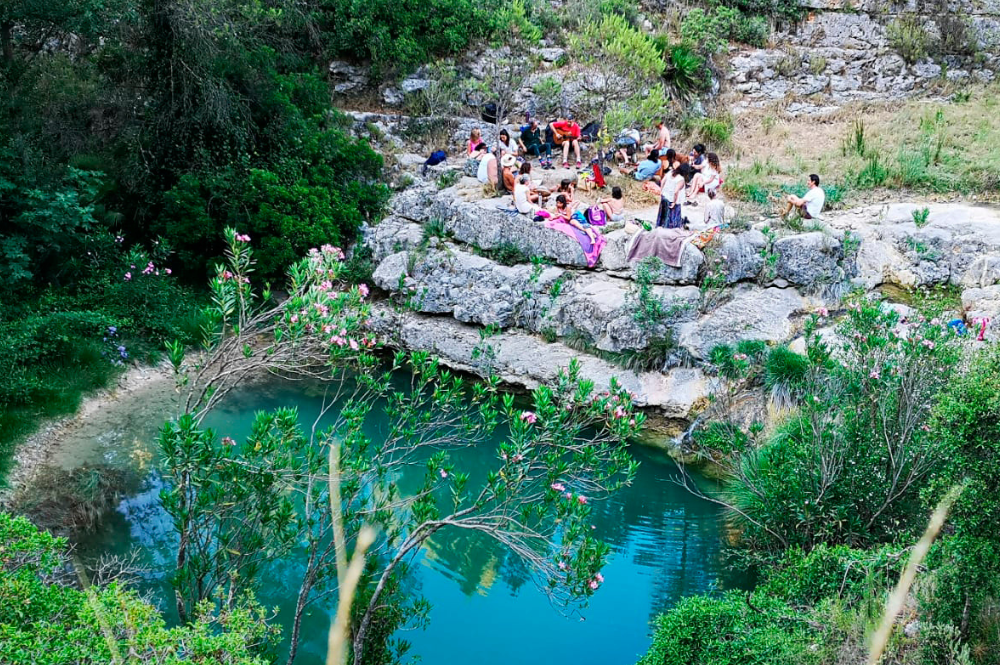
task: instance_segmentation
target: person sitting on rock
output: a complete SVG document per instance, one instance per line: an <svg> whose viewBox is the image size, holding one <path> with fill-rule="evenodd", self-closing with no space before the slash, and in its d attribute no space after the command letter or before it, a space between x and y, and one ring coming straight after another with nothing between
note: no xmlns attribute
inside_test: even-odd
<svg viewBox="0 0 1000 665"><path fill-rule="evenodd" d="M575 210L578 204L575 200L575 192L577 187L578 181L577 179L566 178L561 181L556 193L564 196L571 212Z"/></svg>
<svg viewBox="0 0 1000 665"><path fill-rule="evenodd" d="M605 213L610 221L615 222L624 220L624 201L622 191L620 187L616 186L612 188L612 193L611 197L605 197L598 199L597 204Z"/></svg>
<svg viewBox="0 0 1000 665"><path fill-rule="evenodd" d="M661 152L671 148L671 136L665 119L661 119L657 125L657 139L654 148Z"/></svg>
<svg viewBox="0 0 1000 665"><path fill-rule="evenodd" d="M572 116L568 116L567 118L558 120L550 125L554 136L558 137L557 144L561 141L563 150L563 168L569 168L569 151L572 146L576 159L576 169L582 168L581 153L580 147L581 129Z"/></svg>
<svg viewBox="0 0 1000 665"><path fill-rule="evenodd" d="M719 158L716 153L707 153L706 158L706 163L701 171L693 176L687 192L688 198L693 198L703 190L707 192L717 190L721 183L721 166Z"/></svg>
<svg viewBox="0 0 1000 665"><path fill-rule="evenodd" d="M619 148L615 154L616 159L622 164L622 169L632 164L633 160L638 153L641 136L638 130L632 129L624 129L616 140L616 146Z"/></svg>
<svg viewBox="0 0 1000 665"><path fill-rule="evenodd" d="M597 236L589 224L583 224L574 217L571 207L564 194L559 194L556 198L555 206L551 213L550 219L557 222L568 224L586 233L592 243L597 243Z"/></svg>
<svg viewBox="0 0 1000 665"><path fill-rule="evenodd" d="M532 166L530 162L524 161L520 166L519 175L523 175L528 176L529 193L528 196L529 201L539 206L544 206L544 199L548 197L551 193L549 189L541 186L541 180L537 186L530 178Z"/></svg>
<svg viewBox="0 0 1000 665"><path fill-rule="evenodd" d="M470 133L470 138L467 145L467 153L469 157L476 157L475 153L477 152L479 145L483 144L481 132L479 128L473 128Z"/></svg>
<svg viewBox="0 0 1000 665"><path fill-rule="evenodd" d="M499 183L503 191L509 193L513 193L514 187L516 180L514 173L517 160L513 154L507 153L501 159L501 173Z"/></svg>
<svg viewBox="0 0 1000 665"><path fill-rule="evenodd" d="M479 160L479 165L476 176L479 181L485 185L489 185L498 186L498 170L497 161L494 155L486 149L485 144L480 144L484 150L480 151L477 147L477 153L481 153Z"/></svg>
<svg viewBox="0 0 1000 665"><path fill-rule="evenodd" d="M542 131L536 119L531 118L527 127L520 133L519 146L522 152L525 157L535 156L539 157L540 165L543 169L552 169L551 160L552 145L542 139Z"/></svg>
<svg viewBox="0 0 1000 665"><path fill-rule="evenodd" d="M705 157L706 149L705 145L698 142L694 147L691 153L690 153L688 162L693 172L700 172L707 164Z"/></svg>
<svg viewBox="0 0 1000 665"><path fill-rule="evenodd" d="M656 175L660 168L659 152L654 149L647 155L646 159L639 163L635 172L634 177L637 181L644 182L649 180Z"/></svg>
<svg viewBox="0 0 1000 665"><path fill-rule="evenodd" d="M505 128L500 130L499 134L500 152L501 160L505 154L511 154L516 158L519 153L519 145L512 139L508 130Z"/></svg>
<svg viewBox="0 0 1000 665"><path fill-rule="evenodd" d="M718 189L710 189L706 191L709 201L705 209L705 224L710 227L723 225L725 220L725 205L722 200L718 197Z"/></svg>
<svg viewBox="0 0 1000 665"><path fill-rule="evenodd" d="M782 215L784 219L793 209L797 209L802 218L807 220L820 219L825 200L825 192L820 186L820 177L816 174L810 174L808 178L807 191L804 197L789 195L786 200L787 205Z"/></svg>
<svg viewBox="0 0 1000 665"><path fill-rule="evenodd" d="M519 213L526 214L533 217L540 208L536 201L531 200L530 181L530 177L526 174L520 174L518 178L513 190L513 198L514 204Z"/></svg>

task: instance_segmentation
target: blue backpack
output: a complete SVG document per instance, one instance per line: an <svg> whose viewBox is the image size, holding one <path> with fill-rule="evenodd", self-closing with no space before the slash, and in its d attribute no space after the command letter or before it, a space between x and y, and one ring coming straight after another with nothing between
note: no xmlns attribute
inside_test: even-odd
<svg viewBox="0 0 1000 665"><path fill-rule="evenodd" d="M433 152L423 165L422 175L426 175L428 167L437 165L447 160L447 153L441 149Z"/></svg>

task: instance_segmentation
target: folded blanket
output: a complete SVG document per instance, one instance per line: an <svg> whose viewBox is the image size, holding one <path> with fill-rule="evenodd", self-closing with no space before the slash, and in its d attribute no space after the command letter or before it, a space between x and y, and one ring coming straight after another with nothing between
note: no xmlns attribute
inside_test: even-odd
<svg viewBox="0 0 1000 665"><path fill-rule="evenodd" d="M549 219L544 224L546 228L558 231L576 240L580 245L583 251L588 267L592 267L596 265L606 241L602 235L594 230L596 241L592 243L588 235L583 231L567 223Z"/></svg>
<svg viewBox="0 0 1000 665"><path fill-rule="evenodd" d="M681 267L681 259L686 239L693 233L680 228L669 229L663 228L656 228L651 231L640 233L635 237L627 256L627 261L631 262L651 256L658 256L667 266Z"/></svg>

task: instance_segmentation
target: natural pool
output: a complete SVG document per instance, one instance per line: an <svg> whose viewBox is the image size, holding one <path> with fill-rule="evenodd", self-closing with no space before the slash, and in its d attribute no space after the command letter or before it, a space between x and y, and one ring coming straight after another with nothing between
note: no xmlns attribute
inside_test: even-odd
<svg viewBox="0 0 1000 665"><path fill-rule="evenodd" d="M413 587L431 603L430 626L424 631L408 631L402 637L412 643L411 655L430 665L447 665L459 658L487 665L565 662L615 664L633 664L649 645L650 620L682 597L727 584L720 557L722 541L721 514L717 507L695 497L673 482L677 474L672 462L654 451L636 447L632 452L642 461L635 483L609 500L594 505L596 534L612 545L613 553L603 572L606 582L584 611L566 615L555 609L527 578L517 559L487 539L443 530L414 560ZM118 512L91 538L81 544L84 553L119 552L138 546L151 570L146 589L162 600L169 596L165 578L172 564L173 544L169 522L158 506L159 482L153 462L141 492L123 501ZM320 409L321 396L304 391L301 385L267 384L235 392L205 422L221 434L239 437L247 435L255 411L296 404L304 424L311 423ZM156 426L156 407L146 402L140 418L110 419L107 424L127 430L104 433L89 454L74 456L74 462L103 460L122 464L136 464L134 450L152 450ZM297 587L294 563L275 562L260 596L265 605L279 608L279 621L289 616ZM323 662L329 616L327 608L314 607L303 626L303 644L296 662L311 665ZM484 447L463 450L455 459L465 468L486 466L494 460L494 450ZM173 603L162 603L169 614Z"/></svg>

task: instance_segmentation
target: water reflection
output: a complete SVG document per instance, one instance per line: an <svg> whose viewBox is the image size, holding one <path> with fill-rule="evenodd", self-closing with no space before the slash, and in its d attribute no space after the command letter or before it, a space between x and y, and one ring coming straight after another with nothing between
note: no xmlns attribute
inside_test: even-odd
<svg viewBox="0 0 1000 665"><path fill-rule="evenodd" d="M604 575L607 581L585 610L560 613L536 587L521 560L483 534L463 530L441 531L414 557L412 591L419 589L432 605L428 630L404 634L423 663L445 665L460 658L487 665L550 663L557 661L612 664L631 664L649 645L649 621L684 596L705 591L722 582L720 514L718 508L689 494L674 482L674 465L641 448L633 452L642 461L634 484L608 500L593 504L595 533L613 547ZM154 472L141 493L122 502L119 515L86 546L91 551L122 551L135 544L141 547L154 573L149 580L149 590L161 598L161 606L171 613L166 577L172 565L173 539L169 521L158 506L159 478ZM304 391L299 385L275 384L235 392L205 423L233 437L247 436L255 411L294 404L299 408L304 427L310 427L319 410L323 395ZM299 563L276 561L261 595L262 603L279 608L279 620L290 615L298 582ZM315 665L322 662L331 604L317 605L305 619L300 664ZM479 446L454 454L456 464L476 475L496 464L493 446ZM401 478L401 490L418 479Z"/></svg>

